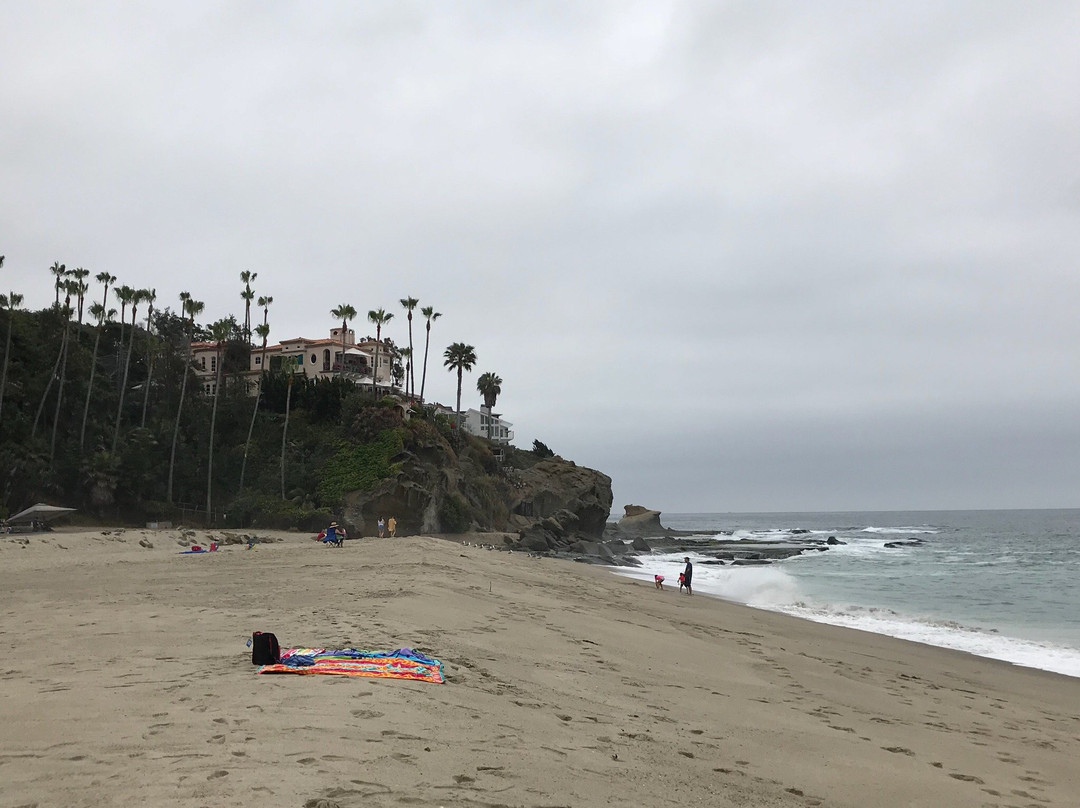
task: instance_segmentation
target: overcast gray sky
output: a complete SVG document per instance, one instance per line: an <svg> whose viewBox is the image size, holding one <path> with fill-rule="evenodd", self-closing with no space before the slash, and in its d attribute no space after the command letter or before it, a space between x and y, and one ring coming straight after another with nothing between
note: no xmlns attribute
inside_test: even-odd
<svg viewBox="0 0 1080 808"><path fill-rule="evenodd" d="M616 512L629 501L672 512L1080 506L1080 270L1080 4L1073 2L709 3L19 3L0 0L0 252L7 255L0 288L22 291L35 309L53 299L47 267L56 260L157 289L160 302L173 303L182 289L207 302L206 319L241 312L239 272L257 271L256 293L273 295L272 338L326 335L337 303L395 311L390 336L406 342L401 298L411 294L444 314L433 329L428 395L452 404L455 383L438 358L450 341L470 342L480 358L464 397L476 406L475 377L491 369L505 380L499 405L525 448L537 437L561 454L613 476Z"/></svg>

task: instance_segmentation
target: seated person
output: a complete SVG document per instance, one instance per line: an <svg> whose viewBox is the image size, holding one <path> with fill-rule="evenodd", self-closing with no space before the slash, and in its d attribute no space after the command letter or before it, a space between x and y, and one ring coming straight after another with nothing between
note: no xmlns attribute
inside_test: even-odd
<svg viewBox="0 0 1080 808"><path fill-rule="evenodd" d="M330 526L325 531L324 539L322 539L323 543L340 547L343 546L343 541L345 537L345 532L336 522L332 522Z"/></svg>

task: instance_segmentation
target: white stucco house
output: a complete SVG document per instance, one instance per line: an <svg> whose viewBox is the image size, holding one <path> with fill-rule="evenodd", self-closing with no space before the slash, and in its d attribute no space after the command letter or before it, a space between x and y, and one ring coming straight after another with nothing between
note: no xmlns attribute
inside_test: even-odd
<svg viewBox="0 0 1080 808"><path fill-rule="evenodd" d="M286 359L290 357L295 359L295 373L303 373L309 378L333 378L339 375L358 384L371 384L374 369L377 388L388 393L399 390L393 383L392 370L395 363L400 363L400 353L393 343L385 339L379 342L369 336L357 344L353 329L346 330L344 341L344 370L342 374L342 329L338 327L331 330L329 338L292 338L266 347L256 346L251 349L247 374L250 391L254 395L258 379L264 369L273 373L280 372ZM206 393L213 396L216 381L218 345L214 342L193 342L191 346L194 370L202 382ZM379 348L378 369L374 368L376 344Z"/></svg>

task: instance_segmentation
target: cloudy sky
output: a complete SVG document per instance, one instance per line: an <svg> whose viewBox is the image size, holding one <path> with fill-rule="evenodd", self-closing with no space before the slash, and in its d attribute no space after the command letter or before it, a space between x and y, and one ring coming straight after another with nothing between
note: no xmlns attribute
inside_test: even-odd
<svg viewBox="0 0 1080 808"><path fill-rule="evenodd" d="M504 379L499 408L515 426L519 446L540 438L560 454L613 476L616 510L630 502L670 511L707 511L1050 507L1080 506L1080 5L1074 2L678 3L393 2L363 3L0 3L0 288L22 291L33 308L51 302L51 262L109 271L131 286L153 286L166 304L185 289L206 303L207 319L241 311L239 272L257 271L256 293L273 295L272 338L326 335L338 303L396 311L389 335L407 342L399 299L411 294L444 314L432 331L428 396L452 403L455 383L437 359L451 341L472 343L480 360L465 395L476 406L475 376L490 369Z"/></svg>

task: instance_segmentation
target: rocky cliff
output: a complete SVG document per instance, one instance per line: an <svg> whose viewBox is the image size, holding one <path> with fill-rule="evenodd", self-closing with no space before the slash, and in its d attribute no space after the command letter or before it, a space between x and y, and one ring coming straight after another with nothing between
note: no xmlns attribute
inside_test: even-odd
<svg viewBox="0 0 1080 808"><path fill-rule="evenodd" d="M596 540L602 536L613 500L609 476L558 457L540 459L530 452L506 448L501 461L495 457L488 442L414 420L394 431L400 440L386 459L386 474L344 494L341 516L353 535L373 535L379 517L396 516L399 535L488 531L501 533L500 544L521 545L537 551L561 550L583 539Z"/></svg>

